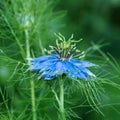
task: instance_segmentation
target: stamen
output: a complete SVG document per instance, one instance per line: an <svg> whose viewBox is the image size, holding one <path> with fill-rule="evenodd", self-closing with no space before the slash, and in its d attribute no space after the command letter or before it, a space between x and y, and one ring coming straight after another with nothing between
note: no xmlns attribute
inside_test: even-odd
<svg viewBox="0 0 120 120"><path fill-rule="evenodd" d="M55 32L55 37L56 35L58 39L56 39L56 47L49 45L51 46L49 46L51 50L49 51L48 52L45 48L45 52L46 51L49 53L54 52L58 54L59 54L61 60L65 60L71 58L73 55L73 57L77 57L80 58L84 56L84 53L77 49L76 48L76 43L77 43L83 40L83 39L78 40L74 40L73 37L73 33L71 36L67 41L63 35L59 33L57 35ZM59 39L61 41L59 44Z"/></svg>
<svg viewBox="0 0 120 120"><path fill-rule="evenodd" d="M63 37L63 41L66 41L65 37L61 34L59 32L59 37L60 35L62 39Z"/></svg>
<svg viewBox="0 0 120 120"><path fill-rule="evenodd" d="M72 34L70 38L67 40L72 40L74 35Z"/></svg>
<svg viewBox="0 0 120 120"><path fill-rule="evenodd" d="M59 40L61 40L63 42L62 36L61 38L60 35L56 35L58 34L54 33L57 38L58 36Z"/></svg>

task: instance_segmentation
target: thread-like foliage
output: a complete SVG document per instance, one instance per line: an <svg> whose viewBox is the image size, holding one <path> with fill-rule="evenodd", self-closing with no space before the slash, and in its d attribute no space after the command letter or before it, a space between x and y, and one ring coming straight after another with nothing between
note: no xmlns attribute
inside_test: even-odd
<svg viewBox="0 0 120 120"><path fill-rule="evenodd" d="M28 65L31 61L27 61L26 58L45 54L44 51L44 46L47 47L52 43L52 45L56 42L52 38L54 32L58 32L60 27L62 26L60 20L64 14L60 10L60 12L54 11L56 3L55 0L50 1L48 0L2 0L0 3L0 119L3 120L36 120L61 120L61 116L59 107L57 97L62 99L63 95L59 96L60 93L59 88L60 83L56 80L50 81L45 81L41 78L38 82L38 74L28 70ZM119 107L120 103L114 100L114 98L120 99L119 94L120 87L119 83L120 77L120 65L111 54L102 52L101 48L102 46L98 44L91 44L93 45L85 50L86 57L83 59L89 59L100 66L92 70L95 74L97 78L90 79L89 81L85 80L73 81L69 80L69 78L64 79L64 89L64 112L66 119L86 119L86 115L94 114L98 113L103 120L105 118L101 116L106 114L110 107L112 111L115 111L119 116L120 114Z"/></svg>

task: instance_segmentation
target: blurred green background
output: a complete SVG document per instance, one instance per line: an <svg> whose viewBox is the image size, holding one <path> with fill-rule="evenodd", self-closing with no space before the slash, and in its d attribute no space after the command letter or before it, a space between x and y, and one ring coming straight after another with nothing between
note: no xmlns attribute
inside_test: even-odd
<svg viewBox="0 0 120 120"><path fill-rule="evenodd" d="M90 0L92 1L86 0L71 0L67 1L61 0L60 1L57 7L55 8L58 10L65 10L66 12L66 14L63 20L64 25L65 23L65 28L61 30L61 32L68 36L72 33L74 33L75 37L79 38L80 37L81 37L86 40L89 44L91 41L95 41L96 44L99 41L103 41L107 43L111 43L103 49L107 52L110 52L113 56L119 59L120 57L120 52L119 54L120 48L120 0Z"/></svg>
<svg viewBox="0 0 120 120"><path fill-rule="evenodd" d="M59 32L63 34L66 38L70 37L73 32L74 38L77 39L83 38L84 39L78 47L83 50L87 49L91 46L93 42L96 44L108 44L101 48L105 53L110 53L114 57L116 61L120 64L120 0L60 0L56 2L56 0L34 0L28 0L34 3L26 2L24 0L0 0L0 13L3 13L15 31L15 33L19 39L22 47L25 48L25 38L24 31L26 28L21 27L18 18L16 17L21 10L22 12L20 1L21 1L27 5L28 9L27 13L33 13L30 11L36 11L35 22L30 29L30 36L31 54L34 56L39 56L43 54L43 49L45 47L46 49L50 45L55 45L55 38L54 34ZM14 112L16 116L20 116L18 120L27 119L28 117L31 118L30 113L31 110L29 90L30 85L28 83L29 80L28 75L30 74L24 74L27 68L19 63L16 62L17 60L24 63L21 53L17 44L14 40L15 36L11 34L9 27L6 23L3 17L0 16L0 85L1 89L0 104L0 120L9 120L8 118L2 115L2 114L7 116L5 103L8 105L13 114ZM84 120L120 120L120 90L108 85L104 85L106 92L102 97L103 108L100 110L106 115L104 116L94 111L92 111L91 107L78 107L73 110ZM42 108L38 108L38 113L41 112L41 114L51 116L51 110L54 114L56 112L51 104L52 100L48 98L52 95L48 88L41 88L38 86L46 86L45 83L38 83L38 81L35 81L36 87L36 97L39 97L38 101L42 102ZM103 68L112 73L111 78L107 78L119 84L120 84L120 66L116 64ZM69 101L75 101L77 98L77 103L81 102L83 98L78 94L72 94ZM90 61L95 61L98 59L93 55L95 59ZM27 116L22 117L21 112L26 115ZM76 118L72 118L72 120L79 120ZM13 1L18 1L19 4L15 3ZM7 3L7 7L2 4ZM101 60L105 56L100 56ZM56 120L55 115L52 120ZM43 120L48 120L46 116ZM15 4L14 7L11 5ZM78 100L80 96L80 101ZM43 47L41 50L41 46ZM48 93L46 96L46 92ZM38 92L41 91L41 93Z"/></svg>

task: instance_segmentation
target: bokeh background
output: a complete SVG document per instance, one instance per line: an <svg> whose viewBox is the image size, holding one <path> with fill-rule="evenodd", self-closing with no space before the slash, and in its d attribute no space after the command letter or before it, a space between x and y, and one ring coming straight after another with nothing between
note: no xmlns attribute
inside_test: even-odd
<svg viewBox="0 0 120 120"><path fill-rule="evenodd" d="M110 52L113 56L119 59L120 57L119 51L120 51L120 9L120 0L90 0L92 1L86 0L77 0L71 1L73 0L65 1L61 0L58 5L56 9L61 10L65 10L66 12L66 14L63 20L64 20L65 28L61 30L65 35L69 35L73 32L78 39L81 36L83 38L89 43L94 40L97 44L98 41L103 41L107 43L110 43L110 45L109 45L104 48L103 48L106 52Z"/></svg>
<svg viewBox="0 0 120 120"><path fill-rule="evenodd" d="M21 10L23 12L21 3L28 8L27 14L32 11L36 11L35 22L32 27L30 25L30 36L31 54L34 56L39 56L44 54L43 48L48 48L49 45L55 45L55 38L54 34L59 32L63 34L68 39L73 33L75 39L83 38L83 40L79 46L77 47L83 50L87 49L93 45L93 43L99 46L104 46L100 48L105 54L112 54L114 61L109 67L102 69L105 69L113 74L111 78L107 77L111 80L119 85L120 83L120 45L120 0L58 0L60 1L52 0L50 1L46 0L40 1L42 0L29 0L29 2L22 0L0 0L0 63L0 112L0 120L9 120L8 112L12 111L11 119L16 120L17 117L18 120L31 119L31 113L30 115L31 107L29 91L28 74L25 74L26 66L24 66L18 61L24 62L23 57L17 43L14 41L15 37L11 32L10 27L11 26L15 32L15 34L20 41L22 47L25 48L25 36L23 32L26 28L22 26L24 24L24 20L18 19L18 15ZM73 110L84 120L120 120L120 90L117 88L120 86L115 87L107 85L104 85L105 90L107 91L102 97L103 108L100 109L104 114L104 116L96 112L89 107L78 107ZM40 111L42 116L46 115L43 120L50 120L48 116L54 117L51 120L56 120L55 116L52 115L51 112L55 114L55 108L50 103L55 101L49 98L52 95L48 87L46 90L44 83L39 83L36 80L36 97L43 103L39 105L42 107L38 109L38 114ZM72 94L70 98L69 98L71 102L77 100L77 103L81 102L82 97L78 94ZM103 57L103 63L105 62L104 59L105 56L96 52L91 55L95 60L89 57L92 62L97 60L94 55L100 55L102 61ZM77 120L81 118L74 118L73 116L72 120ZM80 97L80 102L78 99ZM48 93L46 96L46 92ZM38 92L41 91L41 93Z"/></svg>

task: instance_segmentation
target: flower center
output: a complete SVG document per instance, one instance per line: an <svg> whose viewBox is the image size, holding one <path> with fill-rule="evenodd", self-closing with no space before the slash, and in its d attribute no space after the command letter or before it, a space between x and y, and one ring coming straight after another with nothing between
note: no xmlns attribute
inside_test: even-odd
<svg viewBox="0 0 120 120"><path fill-rule="evenodd" d="M65 61L67 59L65 58L59 58L63 61Z"/></svg>
<svg viewBox="0 0 120 120"><path fill-rule="evenodd" d="M60 34L55 34L58 38L56 41L57 48L56 46L56 51L60 56L61 60L64 60L62 61L67 60L73 57L75 58L78 57L80 58L84 56L84 52L82 52L76 48L76 43L80 42L82 39L78 40L74 40L73 38L73 34L67 41L64 36L59 33Z"/></svg>
<svg viewBox="0 0 120 120"><path fill-rule="evenodd" d="M74 40L73 38L73 34L67 41L64 36L59 33L60 34L54 34L56 35L58 39L56 39L56 47L52 46L48 46L52 49L51 50L47 52L51 53L54 52L58 54L59 54L60 58L62 61L67 60L73 57L75 58L79 58L84 57L85 53L84 55L84 51L82 52L76 48L76 43L80 42L82 39L78 40Z"/></svg>

